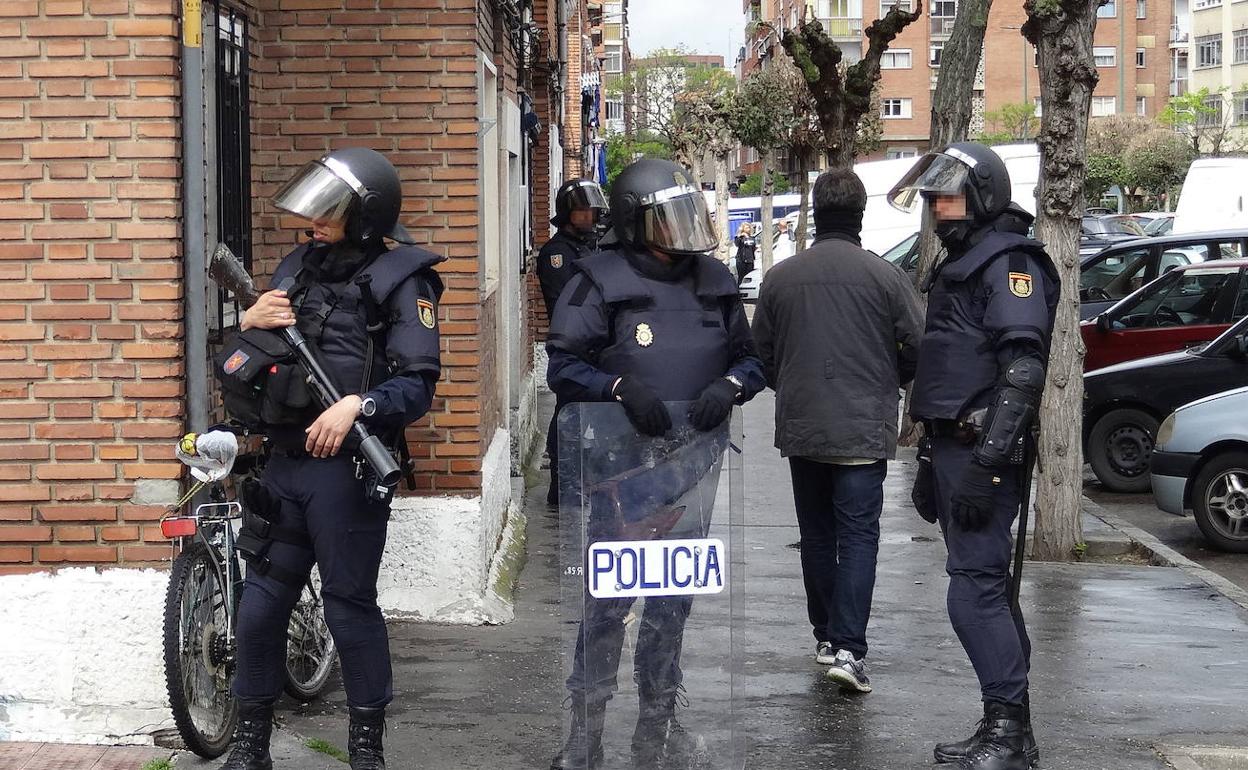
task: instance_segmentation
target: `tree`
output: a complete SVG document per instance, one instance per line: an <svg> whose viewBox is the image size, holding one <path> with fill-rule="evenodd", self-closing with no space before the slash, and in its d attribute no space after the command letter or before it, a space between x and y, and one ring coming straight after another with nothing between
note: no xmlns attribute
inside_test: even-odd
<svg viewBox="0 0 1248 770"><path fill-rule="evenodd" d="M1025 0L1027 18L1022 33L1038 49L1042 106L1041 130L1037 140L1041 156L1036 233L1056 265L1062 285L1048 361L1046 384L1040 411L1039 473L1033 554L1036 559L1071 561L1082 538L1082 364L1085 351L1079 328L1079 243L1082 215L1086 206L1084 191L1091 96L1098 81L1092 46L1099 0Z"/></svg>
<svg viewBox="0 0 1248 770"><path fill-rule="evenodd" d="M878 105L874 101L883 53L902 30L919 18L922 0L915 0L914 12L904 11L899 4L893 5L884 17L872 23L864 32L869 41L867 51L861 60L842 69L843 53L817 20L803 21L794 29L786 31L781 41L785 50L803 77L810 91L823 136L823 143L828 163L831 167L851 168L856 154L861 121L875 109L878 116Z"/></svg>
<svg viewBox="0 0 1248 770"><path fill-rule="evenodd" d="M1169 130L1155 129L1135 136L1128 145L1125 155L1125 166L1133 185L1154 201L1154 206L1173 189L1181 185L1188 168L1193 159L1193 152L1184 138Z"/></svg>
<svg viewBox="0 0 1248 770"><path fill-rule="evenodd" d="M671 147L664 139L644 131L639 131L632 134L611 134L607 140L607 184L603 187L609 191L611 181L628 165L640 157L671 159L672 155Z"/></svg>
<svg viewBox="0 0 1248 770"><path fill-rule="evenodd" d="M762 175L759 171L746 176L745 180L741 182L738 188L738 195L745 197L757 196L761 194L762 186ZM791 191L791 184L785 176L777 175L773 181L774 192L778 194L785 194Z"/></svg>
<svg viewBox="0 0 1248 770"><path fill-rule="evenodd" d="M783 76L778 67L766 67L754 73L741 84L736 100L731 122L734 135L741 143L758 151L762 166L760 177L762 232L760 271L765 275L773 263L772 214L772 201L775 188L774 171L776 150L783 146L791 121L795 119L794 106L785 91Z"/></svg>
<svg viewBox="0 0 1248 770"><path fill-rule="evenodd" d="M1229 146L1231 124L1223 118L1223 96L1229 89L1224 87L1214 92L1207 87L1172 98L1156 119L1159 123L1172 129L1186 138L1194 156L1216 156L1237 148Z"/></svg>
<svg viewBox="0 0 1248 770"><path fill-rule="evenodd" d="M984 118L986 131L980 135L979 141L988 145L1033 140L1040 124L1036 117L1034 104L1004 104L997 110L985 113Z"/></svg>
<svg viewBox="0 0 1248 770"><path fill-rule="evenodd" d="M1133 184L1125 162L1127 147L1132 138L1155 128L1155 124L1147 118L1131 115L1115 115L1089 119L1087 135L1087 170L1084 187L1085 200L1098 204L1111 187L1118 186L1126 196Z"/></svg>

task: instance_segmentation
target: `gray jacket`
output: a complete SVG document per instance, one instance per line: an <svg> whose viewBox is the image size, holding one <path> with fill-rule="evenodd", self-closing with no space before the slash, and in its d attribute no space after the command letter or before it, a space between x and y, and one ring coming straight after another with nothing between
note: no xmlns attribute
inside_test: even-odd
<svg viewBox="0 0 1248 770"><path fill-rule="evenodd" d="M777 392L775 445L785 457L892 459L896 452L899 388L913 379L924 324L919 299L907 276L899 269L842 236L822 236L808 249L775 266L765 277L752 328L769 386Z"/></svg>

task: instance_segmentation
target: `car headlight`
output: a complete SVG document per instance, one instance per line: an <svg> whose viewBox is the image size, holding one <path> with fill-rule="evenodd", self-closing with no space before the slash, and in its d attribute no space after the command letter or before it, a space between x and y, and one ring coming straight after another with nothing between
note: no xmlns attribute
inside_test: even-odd
<svg viewBox="0 0 1248 770"><path fill-rule="evenodd" d="M1160 425L1157 432L1155 444L1155 449L1160 449L1170 442L1173 436L1175 421L1175 414L1170 414Z"/></svg>

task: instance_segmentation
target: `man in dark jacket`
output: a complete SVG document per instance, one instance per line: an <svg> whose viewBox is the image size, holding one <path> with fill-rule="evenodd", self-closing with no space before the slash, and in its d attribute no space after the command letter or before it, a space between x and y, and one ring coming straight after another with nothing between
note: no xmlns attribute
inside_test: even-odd
<svg viewBox="0 0 1248 770"><path fill-rule="evenodd" d="M756 250L757 246L753 234L753 226L750 222L742 225L734 240L737 249L735 259L738 286L743 282L750 272L754 270Z"/></svg>
<svg viewBox="0 0 1248 770"><path fill-rule="evenodd" d="M823 173L813 188L816 237L812 247L776 266L766 276L752 328L769 385L776 390L776 445L789 460L801 538L801 557L810 619L816 640L816 662L832 666L827 675L846 689L865 693L871 690L865 669L866 631L872 600L887 461L895 457L899 388L913 378L923 323L917 294L901 270L861 248L859 236L866 202L865 186L851 170L836 169Z"/></svg>

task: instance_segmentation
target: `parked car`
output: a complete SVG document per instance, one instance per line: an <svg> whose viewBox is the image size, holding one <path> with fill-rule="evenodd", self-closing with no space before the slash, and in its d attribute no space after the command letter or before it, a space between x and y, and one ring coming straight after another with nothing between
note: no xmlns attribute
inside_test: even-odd
<svg viewBox="0 0 1248 770"><path fill-rule="evenodd" d="M1176 235L1134 240L1108 248L1082 260L1080 282L1081 318L1085 320L1096 316L1155 278L1176 267L1224 258L1241 258L1247 256L1248 230L1242 229L1207 233Z"/></svg>
<svg viewBox="0 0 1248 770"><path fill-rule="evenodd" d="M1229 552L1248 553L1248 388L1239 388L1210 396L1182 406L1164 420L1159 428L1151 465L1152 490L1157 506L1168 513L1183 515L1190 509L1202 534L1213 547ZM1242 351L1246 343L1237 342Z"/></svg>
<svg viewBox="0 0 1248 770"><path fill-rule="evenodd" d="M1096 216L1084 214L1081 224L1080 256L1089 256L1120 242L1145 237L1144 229L1128 215L1112 215Z"/></svg>
<svg viewBox="0 0 1248 770"><path fill-rule="evenodd" d="M1137 219L1142 218L1147 221L1141 223L1146 235L1150 237L1165 235L1170 233L1173 229L1175 215L1170 212L1148 212L1135 215Z"/></svg>
<svg viewBox="0 0 1248 770"><path fill-rule="evenodd" d="M1248 385L1248 357L1241 351L1240 342L1248 332L1248 316L1241 319L1210 343L1195 348L1142 358L1087 372L1084 376L1085 391L1083 413L1085 458L1099 481L1109 490L1121 492L1143 492L1148 489L1150 462L1158 427L1163 418L1184 404L1205 396Z"/></svg>
<svg viewBox="0 0 1248 770"><path fill-rule="evenodd" d="M1091 371L1121 362L1192 347L1211 340L1248 312L1248 287L1242 279L1248 260L1238 259L1176 267L1118 303L1096 318L1082 323L1081 332L1086 348L1085 371Z"/></svg>

